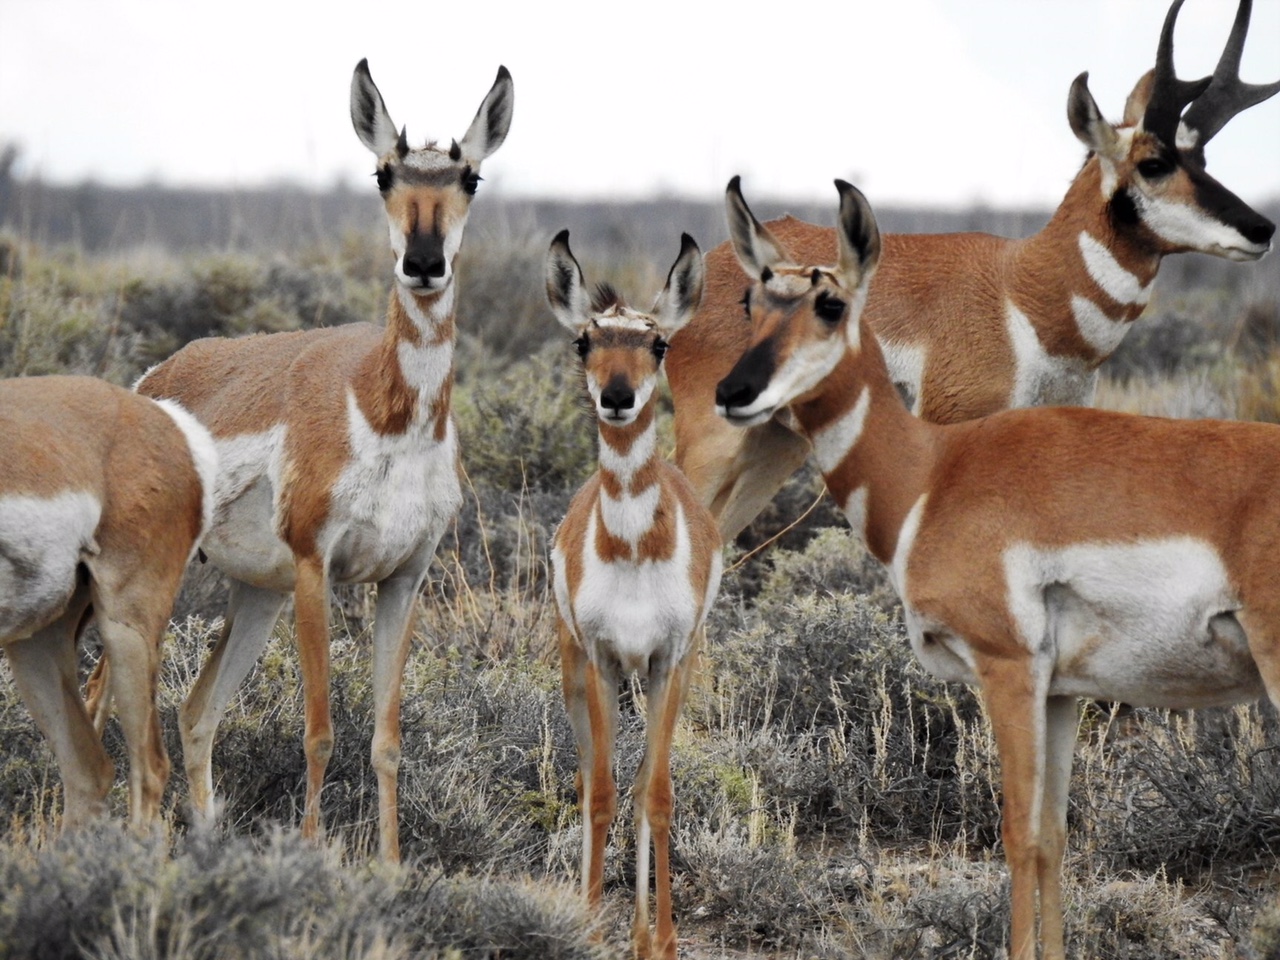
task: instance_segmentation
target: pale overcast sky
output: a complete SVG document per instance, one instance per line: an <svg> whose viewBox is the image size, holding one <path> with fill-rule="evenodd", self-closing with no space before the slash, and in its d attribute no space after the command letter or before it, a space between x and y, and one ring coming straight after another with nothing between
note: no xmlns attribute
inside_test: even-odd
<svg viewBox="0 0 1280 960"><path fill-rule="evenodd" d="M736 172L752 196L828 199L836 175L856 181L876 203L1053 205L1084 156L1067 125L1064 102L1073 76L1085 69L1103 113L1117 119L1130 87L1152 62L1166 0L826 0L766 5L663 0L623 5L587 0L362 3L115 0L0 0L0 141L20 144L22 173L64 181L252 186L281 180L326 187L338 179L361 186L373 169L349 122L348 87L354 63L366 56L395 123L407 124L411 142L461 136L502 63L512 71L517 96L509 141L484 166L489 191L586 199L669 193L713 199ZM1280 198L1280 96L1237 117L1208 147L1210 171L1249 203ZM1177 70L1186 78L1211 72L1234 13L1236 0L1186 0L1176 38ZM1242 75L1253 83L1280 79L1280 0L1257 0Z"/></svg>

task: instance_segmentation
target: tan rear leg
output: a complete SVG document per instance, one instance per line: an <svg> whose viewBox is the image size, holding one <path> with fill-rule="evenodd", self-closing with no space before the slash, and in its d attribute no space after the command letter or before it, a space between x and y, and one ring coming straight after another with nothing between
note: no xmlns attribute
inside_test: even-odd
<svg viewBox="0 0 1280 960"><path fill-rule="evenodd" d="M105 800L113 779L114 769L93 726L80 694L75 649L75 629L87 598L87 594L62 617L29 638L11 642L5 646L16 687L37 726L50 745L58 764L64 792L63 828L72 829L106 812Z"/></svg>

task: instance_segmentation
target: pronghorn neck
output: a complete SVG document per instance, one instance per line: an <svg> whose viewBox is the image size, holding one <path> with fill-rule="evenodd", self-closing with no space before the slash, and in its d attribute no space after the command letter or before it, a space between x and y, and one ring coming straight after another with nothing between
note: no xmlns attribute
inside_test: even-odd
<svg viewBox="0 0 1280 960"><path fill-rule="evenodd" d="M658 499L660 495L655 410L656 403L652 395L631 423L623 426L614 425L599 419L599 466L600 488L599 515L602 528L611 538L624 542L634 551L643 537L651 531L657 516Z"/></svg>
<svg viewBox="0 0 1280 960"><path fill-rule="evenodd" d="M1078 357L1095 367L1114 351L1130 325L1146 307L1162 257L1139 224L1126 222L1124 208L1103 193L1101 162L1093 156L1078 174L1051 220L1041 231L1014 246L1009 287L1013 305L1029 319L1049 354Z"/></svg>
<svg viewBox="0 0 1280 960"><path fill-rule="evenodd" d="M881 562L888 564L894 555L898 534L914 504L925 493L933 460L933 440L940 427L910 415L891 379L879 344L865 321L860 318L859 348L850 350L822 383L819 395L790 406L811 445L813 456L830 492L847 517L854 531Z"/></svg>
<svg viewBox="0 0 1280 960"><path fill-rule="evenodd" d="M415 430L427 430L439 442L447 434L453 378L453 355L456 336L454 309L456 283L451 283L442 291L419 295L393 282L384 336L376 358L376 371L364 371L354 387L357 401L372 428L380 434L403 434Z"/></svg>

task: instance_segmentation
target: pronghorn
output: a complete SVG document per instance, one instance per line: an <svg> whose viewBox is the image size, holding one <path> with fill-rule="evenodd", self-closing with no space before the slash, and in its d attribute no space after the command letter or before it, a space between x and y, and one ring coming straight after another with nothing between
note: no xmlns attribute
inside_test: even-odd
<svg viewBox="0 0 1280 960"><path fill-rule="evenodd" d="M184 570L211 518L217 455L209 432L175 402L154 402L93 378L61 376L0 381L0 643L6 651L18 691L56 756L64 788L63 826L71 828L104 811L114 771L79 693L75 643L90 617L97 621L103 644L115 663L111 684L128 746L131 821L136 827L149 823L157 813L170 769L154 704L161 643Z"/></svg>
<svg viewBox="0 0 1280 960"><path fill-rule="evenodd" d="M941 678L978 684L994 731L1003 778L1003 840L1012 881L1012 960L1035 958L1037 893L1044 958L1064 957L1060 871L1065 841L1067 796L1079 696L1178 709L1223 705L1268 695L1280 705L1280 591L1273 568L1280 543L1280 428L1271 425L1149 418L1083 408L1013 410L958 424L936 425L910 415L894 385L880 341L862 313L882 246L873 215L860 192L841 180L837 266L815 266L789 251L784 240L753 218L734 179L727 192L730 234L743 267L755 280L747 295L751 340L731 371L716 387L717 412L731 424L750 427L789 405L834 498L871 551L885 566L901 599L911 645L922 665Z"/></svg>
<svg viewBox="0 0 1280 960"><path fill-rule="evenodd" d="M650 832L656 860L656 955L674 959L677 950L670 895L669 832L673 798L669 766L671 741L708 611L718 591L722 564L717 526L680 472L658 454L656 424L656 386L668 340L691 318L702 292L703 266L700 250L688 235L650 314L628 308L614 290L604 285L589 299L565 229L551 242L546 261L546 293L556 318L573 333L599 427L599 469L576 494L553 540L552 559L565 699L579 754L578 794L583 821L582 879L584 896L594 908L601 903L605 846L616 808L613 754L618 712L618 684L623 675L638 674L648 682L647 746L634 789L637 865L633 943L636 956L650 957L649 894Z"/></svg>
<svg viewBox="0 0 1280 960"><path fill-rule="evenodd" d="M1104 121L1082 73L1071 86L1067 111L1072 130L1091 152L1053 217L1039 233L1017 241L983 234L885 235L883 262L870 291L866 317L880 341L892 376L915 413L938 423L958 422L1012 407L1090 403L1098 365L1112 353L1147 303L1163 255L1194 250L1237 260L1256 260L1268 251L1275 226L1205 173L1204 146L1232 116L1280 89L1240 83L1237 72L1250 16L1250 0L1243 0L1213 78L1187 84L1173 76L1173 28L1182 0L1175 0L1163 25L1155 66L1130 93L1120 125ZM747 431L735 431L713 414L713 385L728 372L750 336L740 319L742 275L728 242L707 254L707 295L669 364L668 377L676 404L676 460L718 519L723 536L733 538L754 518L811 451L787 409ZM785 217L768 226L802 261L829 261L837 247L832 230Z"/></svg>
<svg viewBox="0 0 1280 960"><path fill-rule="evenodd" d="M461 505L457 441L450 410L455 336L453 269L483 160L500 147L509 129L514 97L511 76L503 66L461 142L410 149L404 129L398 134L363 59L353 73L349 108L357 136L378 158L376 173L396 260L385 328L367 324L242 338L196 340L143 376L136 389L147 396L177 399L212 431L220 458L214 522L202 550L231 580L231 596L221 635L179 716L194 819L206 825L215 817L211 754L216 727L230 699L261 653L290 592L294 596L298 647L305 698L306 794L302 834L313 838L320 830L319 794L333 742L329 705L329 583L377 583L372 671L375 713L371 758L378 779L380 854L398 861L397 777L400 759L399 717L402 676L410 645L413 607L440 538Z"/></svg>

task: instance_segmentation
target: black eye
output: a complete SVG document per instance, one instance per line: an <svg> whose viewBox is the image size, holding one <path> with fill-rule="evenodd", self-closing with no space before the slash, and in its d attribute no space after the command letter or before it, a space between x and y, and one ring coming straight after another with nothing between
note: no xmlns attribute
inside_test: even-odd
<svg viewBox="0 0 1280 960"><path fill-rule="evenodd" d="M581 358L585 358L590 350L590 342L585 334L573 341L573 345Z"/></svg>
<svg viewBox="0 0 1280 960"><path fill-rule="evenodd" d="M474 196L478 188L478 185L482 178L468 167L464 170L462 178L462 185L464 190L468 196Z"/></svg>
<svg viewBox="0 0 1280 960"><path fill-rule="evenodd" d="M394 182L394 171L392 167L389 165L380 166L376 172L376 176L378 187L380 192L385 193L390 190Z"/></svg>
<svg viewBox="0 0 1280 960"><path fill-rule="evenodd" d="M828 324L835 324L843 317L847 303L829 294L824 291L815 298L814 309L817 316Z"/></svg>
<svg viewBox="0 0 1280 960"><path fill-rule="evenodd" d="M652 348L654 354L658 362L661 363L669 347L668 343L660 337L654 341Z"/></svg>
<svg viewBox="0 0 1280 960"><path fill-rule="evenodd" d="M1168 175L1174 171L1174 163L1165 157L1153 157L1141 161L1136 165L1139 172L1145 179L1157 179Z"/></svg>

